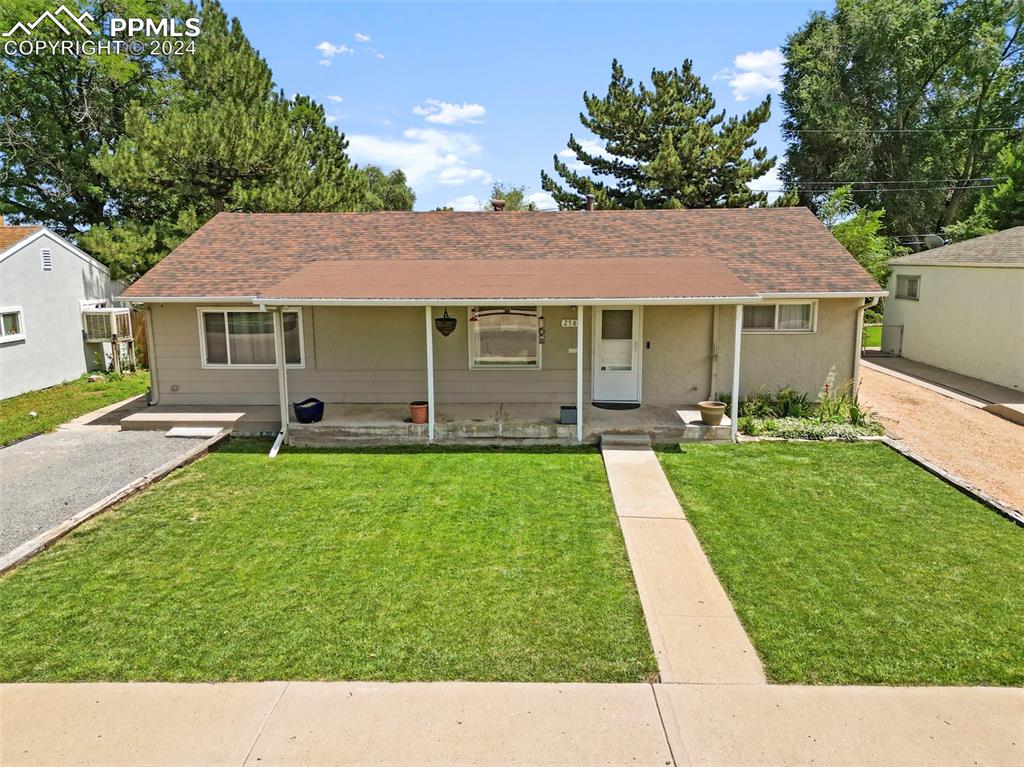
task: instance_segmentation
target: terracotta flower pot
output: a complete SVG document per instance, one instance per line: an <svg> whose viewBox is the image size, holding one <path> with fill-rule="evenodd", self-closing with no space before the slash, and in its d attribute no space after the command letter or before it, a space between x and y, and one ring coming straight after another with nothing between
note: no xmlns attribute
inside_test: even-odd
<svg viewBox="0 0 1024 767"><path fill-rule="evenodd" d="M425 424L428 420L428 403L425 401L414 401L409 404L412 424Z"/></svg>
<svg viewBox="0 0 1024 767"><path fill-rule="evenodd" d="M721 425L726 407L725 403L718 401L703 401L698 404L703 424L711 426Z"/></svg>

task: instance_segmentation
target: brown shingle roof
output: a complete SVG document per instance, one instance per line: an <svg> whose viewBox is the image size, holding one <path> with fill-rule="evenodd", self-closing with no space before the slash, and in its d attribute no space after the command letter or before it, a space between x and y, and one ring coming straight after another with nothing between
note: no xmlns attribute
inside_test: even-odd
<svg viewBox="0 0 1024 767"><path fill-rule="evenodd" d="M0 225L0 252L5 251L18 242L32 235L39 231L42 228L38 226L12 226Z"/></svg>
<svg viewBox="0 0 1024 767"><path fill-rule="evenodd" d="M644 290L658 288L652 298L720 295L726 284L743 295L783 292L876 292L880 288L808 210L800 208L631 211L579 211L567 212L259 214L223 213L208 222L126 291L126 297L300 297L283 293L291 289L340 299L355 290L370 298L396 298L403 264L419 276L422 291L471 292L470 274L477 282L512 272L502 262L514 262L544 275L534 282L546 292L536 298L566 297L569 280L587 278L592 299L618 296L631 278L639 285L641 262L647 274ZM364 269L368 275L355 286L350 282ZM543 269L525 265L527 261L542 261ZM662 285L650 284L652 274L659 275Z"/></svg>
<svg viewBox="0 0 1024 767"><path fill-rule="evenodd" d="M981 264L1024 265L1024 226L1019 226L987 235L892 259L890 263L895 265L962 264Z"/></svg>

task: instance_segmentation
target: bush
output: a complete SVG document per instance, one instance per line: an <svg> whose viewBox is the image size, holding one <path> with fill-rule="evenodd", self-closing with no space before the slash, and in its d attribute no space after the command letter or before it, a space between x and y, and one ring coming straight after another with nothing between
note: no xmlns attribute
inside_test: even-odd
<svg viewBox="0 0 1024 767"><path fill-rule="evenodd" d="M816 408L808 395L786 386L773 395L761 391L740 403L737 426L742 433L752 436L771 436L794 439L817 439L832 438L854 440L860 436L883 435L885 429L872 418L872 413L858 403L849 387L836 393L826 390ZM731 397L727 394L718 394L719 399L731 406Z"/></svg>
<svg viewBox="0 0 1024 767"><path fill-rule="evenodd" d="M812 418L748 418L740 418L737 425L743 433L752 436L768 436L789 439L801 439L818 440L831 438L849 441L854 441L863 436L875 436L884 433L884 429L875 422L863 425L822 421Z"/></svg>

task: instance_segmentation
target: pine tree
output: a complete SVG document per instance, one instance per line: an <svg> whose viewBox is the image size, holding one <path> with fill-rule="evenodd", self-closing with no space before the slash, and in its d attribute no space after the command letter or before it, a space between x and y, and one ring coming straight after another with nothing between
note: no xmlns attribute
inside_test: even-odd
<svg viewBox="0 0 1024 767"><path fill-rule="evenodd" d="M571 134L567 146L576 161L586 167L587 173L578 172L556 154L553 167L565 186L542 170L541 183L564 210L584 208L587 195L594 194L598 208L743 207L767 202L767 193L749 190L747 183L766 174L776 164L763 147L757 147L753 136L770 115L770 97L742 116L727 118L724 111L718 111L710 90L694 72L689 59L678 69L651 72L651 87L626 77L618 60L612 62L611 82L604 97L584 92L585 113L580 113L580 123L599 139L599 148L593 151Z"/></svg>
<svg viewBox="0 0 1024 767"><path fill-rule="evenodd" d="M237 19L229 21L219 3L211 1L202 5L202 30L195 55L175 57L176 92L170 106L155 120L140 106L129 113L124 134L94 165L111 184L120 202L117 222L95 227L81 237L84 244L112 267L115 276L132 278L144 272L201 224L220 211L329 211L358 209L368 188L366 177L349 163L344 135L326 123L323 107L304 95L290 99L275 91L271 71L245 36Z"/></svg>

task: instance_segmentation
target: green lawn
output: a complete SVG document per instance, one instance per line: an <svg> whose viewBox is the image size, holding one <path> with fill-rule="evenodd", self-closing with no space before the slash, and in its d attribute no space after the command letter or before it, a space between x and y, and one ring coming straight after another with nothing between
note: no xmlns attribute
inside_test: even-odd
<svg viewBox="0 0 1024 767"><path fill-rule="evenodd" d="M879 324L878 326L864 326L863 332L862 346L866 348L877 348L881 346L882 336L882 328Z"/></svg>
<svg viewBox="0 0 1024 767"><path fill-rule="evenodd" d="M353 679L388 680L638 681L650 678L656 666L599 454L594 450L475 450L286 451L269 461L267 441L235 441L88 525L0 581L0 681Z"/></svg>
<svg viewBox="0 0 1024 767"><path fill-rule="evenodd" d="M66 422L91 411L145 392L149 386L148 371L133 374L127 373L120 377L111 375L96 383L89 382L86 377L45 389L31 392L0 401L0 446L37 434L47 432Z"/></svg>
<svg viewBox="0 0 1024 767"><path fill-rule="evenodd" d="M790 683L875 684L1024 685L1024 530L970 499L882 445L765 443L740 445L695 445L660 452L667 475L773 681Z"/></svg>

